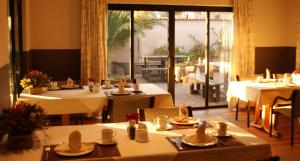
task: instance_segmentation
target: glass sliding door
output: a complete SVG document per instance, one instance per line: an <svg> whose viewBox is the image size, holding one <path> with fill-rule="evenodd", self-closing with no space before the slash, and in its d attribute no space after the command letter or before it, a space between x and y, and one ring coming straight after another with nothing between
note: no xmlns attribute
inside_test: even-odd
<svg viewBox="0 0 300 161"><path fill-rule="evenodd" d="M158 86L166 90L167 90L168 62L168 16L168 12L156 11L134 11L134 70L134 76L137 80L137 82L144 83L153 83Z"/></svg>
<svg viewBox="0 0 300 161"><path fill-rule="evenodd" d="M210 28L209 35L210 39L209 62L209 91L208 89L209 106L214 106L225 105L227 104L226 99L226 94L228 86L228 82L230 58L231 51L233 38L233 16L231 12L210 12Z"/></svg>
<svg viewBox="0 0 300 161"><path fill-rule="evenodd" d="M205 106L205 100L203 96L202 89L204 83L205 85L205 64L204 64L206 48L207 32L207 12L186 11L182 12L175 12L175 74L175 104L179 105L183 104L188 105L195 107L201 107Z"/></svg>
<svg viewBox="0 0 300 161"><path fill-rule="evenodd" d="M232 20L232 7L213 7L179 6L144 5L114 4L109 4L108 25L108 75L110 79L118 79L120 75L125 75L129 78L134 78L140 83L151 83L164 89L172 94L176 106L183 104L194 107L203 108L222 106L226 106L226 93L228 85L228 77L233 29Z"/></svg>
<svg viewBox="0 0 300 161"><path fill-rule="evenodd" d="M114 80L118 80L120 75L126 75L127 79L131 77L130 69L131 55L130 49L131 43L130 44L131 36L131 19L130 15L131 13L130 11L116 10L109 10L108 15L108 26L107 55L107 62L108 78Z"/></svg>

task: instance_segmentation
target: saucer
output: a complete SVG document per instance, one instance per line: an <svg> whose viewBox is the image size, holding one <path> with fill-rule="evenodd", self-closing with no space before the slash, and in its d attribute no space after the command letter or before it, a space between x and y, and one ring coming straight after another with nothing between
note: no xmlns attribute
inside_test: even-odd
<svg viewBox="0 0 300 161"><path fill-rule="evenodd" d="M214 133L216 132L212 133L213 136L220 137L230 137L232 135L229 133L224 134L226 135L218 135L218 133Z"/></svg>
<svg viewBox="0 0 300 161"><path fill-rule="evenodd" d="M108 87L107 87L103 85L102 88L103 89L112 89L113 87L112 86Z"/></svg>
<svg viewBox="0 0 300 161"><path fill-rule="evenodd" d="M53 91L61 89L60 87L55 87L57 88L48 88L49 91Z"/></svg>
<svg viewBox="0 0 300 161"><path fill-rule="evenodd" d="M131 92L136 93L142 93L142 91L141 90L137 91L133 91L135 90L131 91Z"/></svg>
<svg viewBox="0 0 300 161"><path fill-rule="evenodd" d="M160 127L155 130L159 131L166 131L172 129L172 125L168 124L167 124L166 128L160 128Z"/></svg>
<svg viewBox="0 0 300 161"><path fill-rule="evenodd" d="M54 152L59 155L63 156L72 157L85 155L92 152L94 149L94 144L86 143L82 143L81 145L81 149L78 151L73 151L70 149L68 144L62 144L58 145L54 148Z"/></svg>
<svg viewBox="0 0 300 161"><path fill-rule="evenodd" d="M117 144L117 141L115 140L111 141L113 142L107 143L102 142L102 140L101 140L94 142L100 145L112 145Z"/></svg>

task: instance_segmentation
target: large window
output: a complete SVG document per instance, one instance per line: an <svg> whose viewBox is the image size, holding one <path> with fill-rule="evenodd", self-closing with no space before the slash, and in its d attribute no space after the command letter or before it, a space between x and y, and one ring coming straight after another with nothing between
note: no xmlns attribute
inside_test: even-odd
<svg viewBox="0 0 300 161"><path fill-rule="evenodd" d="M186 104L195 107L222 106L226 105L225 97L227 88L228 78L229 58L231 50L232 32L232 8L228 7L204 7L182 6L139 5L122 5L113 4L109 5L108 26L108 74L110 79L118 79L121 74L125 74L129 78L136 78L139 83L153 83L170 92L175 100L175 105Z"/></svg>

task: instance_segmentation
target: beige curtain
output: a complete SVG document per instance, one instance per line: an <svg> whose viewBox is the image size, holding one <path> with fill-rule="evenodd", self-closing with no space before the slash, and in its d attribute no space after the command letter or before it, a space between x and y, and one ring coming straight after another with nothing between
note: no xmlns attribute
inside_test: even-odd
<svg viewBox="0 0 300 161"><path fill-rule="evenodd" d="M296 60L296 70L299 71L300 71L300 1L297 1L297 45Z"/></svg>
<svg viewBox="0 0 300 161"><path fill-rule="evenodd" d="M253 26L253 0L233 0L234 28L234 34L233 51L231 55L230 75L230 79L233 80L235 79L235 75L238 74L242 76L254 75L255 65L254 41Z"/></svg>
<svg viewBox="0 0 300 161"><path fill-rule="evenodd" d="M106 78L107 73L106 56L107 51L106 47L107 13L107 5L106 0L81 0L81 83L86 85L88 78L93 78L99 81Z"/></svg>

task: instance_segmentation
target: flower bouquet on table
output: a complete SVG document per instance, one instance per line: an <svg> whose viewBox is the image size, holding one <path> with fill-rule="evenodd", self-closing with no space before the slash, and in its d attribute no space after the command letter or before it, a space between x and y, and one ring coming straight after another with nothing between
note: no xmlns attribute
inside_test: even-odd
<svg viewBox="0 0 300 161"><path fill-rule="evenodd" d="M100 84L96 81L97 80L93 78L89 78L88 81L88 85L90 92L98 93L100 88Z"/></svg>
<svg viewBox="0 0 300 161"><path fill-rule="evenodd" d="M292 80L294 84L299 85L300 85L300 72L296 71L295 70L292 74Z"/></svg>
<svg viewBox="0 0 300 161"><path fill-rule="evenodd" d="M135 113L126 114L126 121L129 121L134 120L136 124L137 122L138 124L139 117L139 113L135 112Z"/></svg>
<svg viewBox="0 0 300 161"><path fill-rule="evenodd" d="M40 71L36 70L32 70L32 71L25 75L23 79L21 80L20 84L24 89L28 90L30 94L40 94L44 92L45 91L47 91L47 87L49 86L51 78L46 74L45 74Z"/></svg>
<svg viewBox="0 0 300 161"><path fill-rule="evenodd" d="M35 130L43 128L45 121L45 116L44 111L41 107L36 105L37 104L31 104L23 102L20 103L11 108L3 109L2 114L0 117L0 121L2 122L1 126L1 130L7 133L8 133L8 137L7 144L9 149L28 149L33 147L33 133Z"/></svg>

